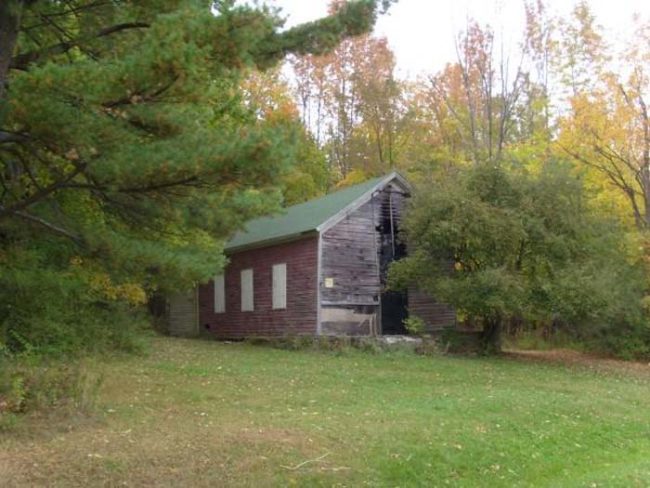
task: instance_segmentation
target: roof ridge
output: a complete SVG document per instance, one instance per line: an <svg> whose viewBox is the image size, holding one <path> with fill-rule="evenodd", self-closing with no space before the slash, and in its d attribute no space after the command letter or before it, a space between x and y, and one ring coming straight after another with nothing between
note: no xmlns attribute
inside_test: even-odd
<svg viewBox="0 0 650 488"><path fill-rule="evenodd" d="M308 233L317 231L319 227L358 201L378 186L397 177L404 181L403 177L394 171L390 174L370 179L365 181L292 206L283 208L280 213L260 217L247 222L244 229L233 237L226 245L226 250L231 252L254 246L269 245L279 240L285 240Z"/></svg>

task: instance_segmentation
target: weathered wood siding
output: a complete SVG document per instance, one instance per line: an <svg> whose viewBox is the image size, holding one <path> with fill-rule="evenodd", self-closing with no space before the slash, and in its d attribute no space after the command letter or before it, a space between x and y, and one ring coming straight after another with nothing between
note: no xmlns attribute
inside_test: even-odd
<svg viewBox="0 0 650 488"><path fill-rule="evenodd" d="M377 238L375 230L373 202L368 202L346 216L337 224L324 232L321 237L320 310L321 334L328 335L369 335L377 332L377 313L379 309L380 287L377 254Z"/></svg>
<svg viewBox="0 0 650 488"><path fill-rule="evenodd" d="M322 234L321 278L320 282L321 304L321 333L335 335L373 335L381 332L380 301L385 286L388 266L403 247L397 232L391 233L391 229L398 231L404 206L405 189L396 184L392 183L372 196L371 200L347 215L337 224ZM329 279L332 288L325 286Z"/></svg>
<svg viewBox="0 0 650 488"><path fill-rule="evenodd" d="M447 327L451 327L456 325L456 317L455 310L449 306L438 302L431 296L414 288L410 288L408 292L408 306L409 316L418 317L424 321L426 325L426 332L432 332Z"/></svg>
<svg viewBox="0 0 650 488"><path fill-rule="evenodd" d="M169 334L173 336L186 337L193 337L197 336L199 332L197 320L198 307L197 302L197 290L195 289L189 291L174 293L169 296L168 323Z"/></svg>
<svg viewBox="0 0 650 488"><path fill-rule="evenodd" d="M260 336L268 337L300 334L315 335L317 322L317 261L318 237L310 236L296 241L244 251L229 256L230 262L225 271L225 313L214 313L214 290L212 282L199 286L199 323L201 328L220 339L233 339ZM272 309L272 265L286 263L286 309ZM253 311L241 311L241 291L240 272L245 269L253 269Z"/></svg>
<svg viewBox="0 0 650 488"><path fill-rule="evenodd" d="M378 279L379 273L377 265L377 244L374 226L372 202L368 202L347 216L335 226L323 233L321 247L322 251L321 266L322 279L329 278L333 279L334 286L328 289L322 282L321 304L326 305L336 304L359 305L377 305L379 301L380 286Z"/></svg>
<svg viewBox="0 0 650 488"><path fill-rule="evenodd" d="M394 256L389 229L383 228L390 223L389 209L393 210L393 223L395 230L395 250L400 256L404 247L398 231L400 227L405 203L405 190L393 184L389 184L384 190L379 192L369 201L343 218L340 222L323 233L321 248L321 305L378 305L381 293L386 283L387 269ZM333 278L334 285L331 289L324 286L325 277Z"/></svg>
<svg viewBox="0 0 650 488"><path fill-rule="evenodd" d="M401 231L408 196L407 190L397 183L391 183L374 195L371 200L347 215L342 220L321 235L320 311L321 333L327 335L371 335L383 333L407 333L400 320L388 306L381 308L380 303L385 294L388 269L393 261L406 255L406 247ZM450 307L436 302L432 297L413 289L404 296L408 313L422 318L430 331L455 324L455 313ZM328 280L333 287L325 286Z"/></svg>

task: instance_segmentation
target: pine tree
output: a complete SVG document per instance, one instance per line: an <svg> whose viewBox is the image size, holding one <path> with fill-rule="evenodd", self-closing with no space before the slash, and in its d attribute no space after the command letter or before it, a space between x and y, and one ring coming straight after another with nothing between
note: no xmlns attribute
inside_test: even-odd
<svg viewBox="0 0 650 488"><path fill-rule="evenodd" d="M278 209L281 198L277 186L293 161L295 145L285 127L260 120L244 102L240 85L242 74L251 68L264 69L274 66L288 54L323 53L332 50L341 39L369 31L379 9L374 0L351 1L334 15L283 31L279 13L267 7L235 6L234 1L165 0L117 1L85 0L8 0L0 3L0 208L0 336L22 332L17 321L22 304L8 297L20 287L40 287L46 270L53 286L70 278L97 284L103 297L121 297L115 290L181 286L210 277L224 265L223 242L249 218ZM63 299L60 306L72 306Z"/></svg>

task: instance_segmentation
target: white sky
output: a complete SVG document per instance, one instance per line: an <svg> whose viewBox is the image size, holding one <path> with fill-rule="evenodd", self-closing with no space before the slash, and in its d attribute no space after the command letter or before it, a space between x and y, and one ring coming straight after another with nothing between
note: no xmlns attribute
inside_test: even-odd
<svg viewBox="0 0 650 488"><path fill-rule="evenodd" d="M524 26L523 0L399 0L397 4L392 6L389 14L380 18L375 30L376 34L386 36L392 49L396 54L398 73L409 78L423 72L432 73L438 71L447 63L455 60L455 38L457 33L465 27L467 18L473 18L483 24L488 23L494 28L497 34L502 33L506 49L516 52ZM589 4L599 24L606 29L608 39L613 41L625 39L626 34L633 29L633 15L638 12L644 20L650 20L650 0L588 0ZM316 19L326 15L328 0L262 0L265 3L281 7L288 26ZM575 4L576 0L546 0L552 12L566 16Z"/></svg>

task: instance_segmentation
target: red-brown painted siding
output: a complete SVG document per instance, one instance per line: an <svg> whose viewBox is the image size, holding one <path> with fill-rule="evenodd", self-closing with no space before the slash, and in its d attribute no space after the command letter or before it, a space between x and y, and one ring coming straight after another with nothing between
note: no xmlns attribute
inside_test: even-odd
<svg viewBox="0 0 650 488"><path fill-rule="evenodd" d="M229 256L230 261L225 273L225 289L226 313L214 314L214 291L212 282L199 286L199 326L204 329L208 326L210 332L219 338L241 338L255 336L279 336L295 334L304 334L315 335L317 331L317 269L318 239L314 235L300 240L268 247L244 251ZM287 266L287 309L272 310L272 265L285 262ZM253 268L254 312L241 312L240 271L249 268Z"/></svg>
<svg viewBox="0 0 650 488"><path fill-rule="evenodd" d="M437 302L434 298L414 288L408 289L408 306L409 316L421 318L425 323L429 332L446 327L454 326L456 323L456 317L455 310L448 305Z"/></svg>

